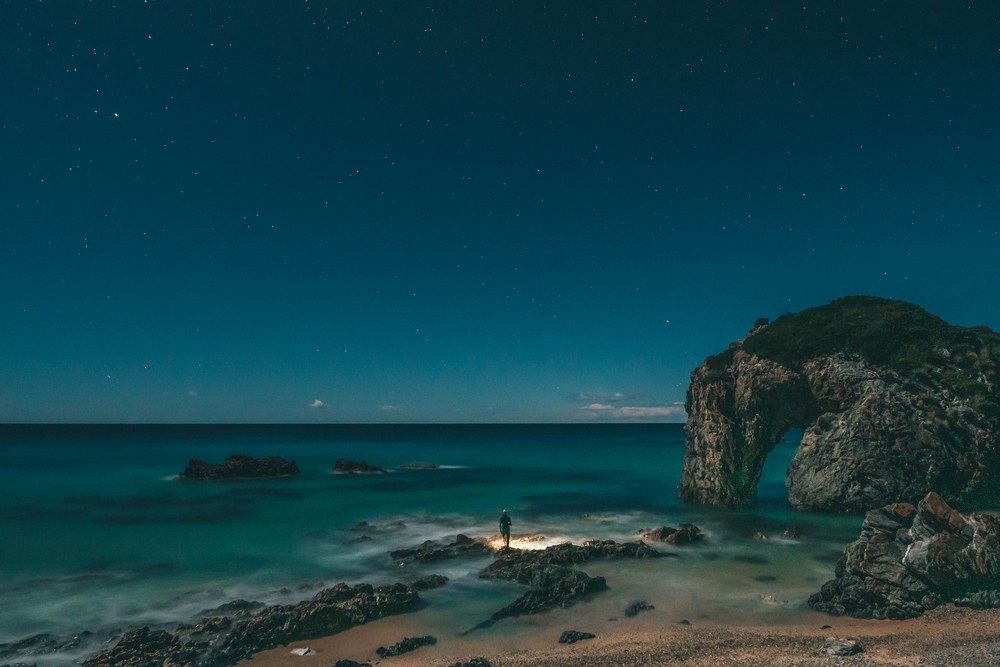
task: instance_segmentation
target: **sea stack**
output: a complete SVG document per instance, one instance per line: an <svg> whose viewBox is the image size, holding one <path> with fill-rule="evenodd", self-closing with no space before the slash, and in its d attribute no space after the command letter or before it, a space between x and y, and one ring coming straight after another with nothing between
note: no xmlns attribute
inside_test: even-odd
<svg viewBox="0 0 1000 667"><path fill-rule="evenodd" d="M678 496L692 502L737 506L755 503L757 486L767 455L789 428L803 428L803 436L786 476L790 502L796 509L856 513L898 501L916 503L932 490L959 507L1000 507L1000 441L1000 376L1000 335L985 327L954 327L913 304L875 297L847 297L823 306L780 317L773 324L760 319L744 339L708 358L693 372L686 398L685 455Z"/></svg>

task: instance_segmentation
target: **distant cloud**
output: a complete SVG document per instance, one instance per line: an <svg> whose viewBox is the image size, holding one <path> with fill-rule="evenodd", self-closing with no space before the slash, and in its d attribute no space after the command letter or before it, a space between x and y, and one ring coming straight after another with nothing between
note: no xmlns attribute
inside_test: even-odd
<svg viewBox="0 0 1000 667"><path fill-rule="evenodd" d="M596 403L605 404L618 403L627 399L627 395L621 392L584 392L573 397L577 400L588 401Z"/></svg>
<svg viewBox="0 0 1000 667"><path fill-rule="evenodd" d="M606 420L610 419L633 420L684 416L685 412L683 405L679 404L654 406L625 406L617 407L602 403L592 403L579 409L590 418Z"/></svg>
<svg viewBox="0 0 1000 667"><path fill-rule="evenodd" d="M402 410L403 408L399 406L388 404L380 405L379 409L384 412L396 412Z"/></svg>
<svg viewBox="0 0 1000 667"><path fill-rule="evenodd" d="M323 402L323 401L319 399L315 399L309 406L310 408L317 409L328 409L328 405Z"/></svg>
<svg viewBox="0 0 1000 667"><path fill-rule="evenodd" d="M188 391L188 395L192 397L197 397L198 395L198 391L193 389L192 389Z"/></svg>
<svg viewBox="0 0 1000 667"><path fill-rule="evenodd" d="M655 417L662 417L679 415L684 413L683 407L673 406L653 406L651 407L623 407L618 410L620 416L628 418Z"/></svg>

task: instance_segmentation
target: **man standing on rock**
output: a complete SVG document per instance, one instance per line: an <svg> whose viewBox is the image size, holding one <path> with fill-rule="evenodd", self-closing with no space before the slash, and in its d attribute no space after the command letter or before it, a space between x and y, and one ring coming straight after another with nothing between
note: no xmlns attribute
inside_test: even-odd
<svg viewBox="0 0 1000 667"><path fill-rule="evenodd" d="M504 509L499 520L499 524L500 532L505 544L504 548L505 550L509 549L510 539L510 535L511 519L506 509Z"/></svg>

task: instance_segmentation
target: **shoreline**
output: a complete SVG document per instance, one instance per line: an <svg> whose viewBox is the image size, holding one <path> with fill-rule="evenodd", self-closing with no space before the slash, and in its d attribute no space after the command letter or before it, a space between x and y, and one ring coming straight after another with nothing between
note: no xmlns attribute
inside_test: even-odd
<svg viewBox="0 0 1000 667"><path fill-rule="evenodd" d="M797 620L787 623L747 625L696 620L689 625L666 622L652 614L623 622L609 623L600 628L576 627L573 608L517 619L519 627L478 637L437 636L437 643L396 657L379 658L374 649L427 633L419 611L376 621L328 637L298 642L261 652L237 664L241 667L329 667L341 659L400 667L442 667L485 657L493 667L595 667L655 665L765 665L769 666L792 665L904 666L961 665L965 667L986 667L1000 663L1000 609L976 610L945 605L912 620L882 621L829 616L818 612L804 612ZM848 657L827 656L818 652L827 637L857 639L864 651ZM558 644L560 632L567 629L594 632L597 637L570 644ZM308 648L316 653L301 657L290 652L297 648Z"/></svg>

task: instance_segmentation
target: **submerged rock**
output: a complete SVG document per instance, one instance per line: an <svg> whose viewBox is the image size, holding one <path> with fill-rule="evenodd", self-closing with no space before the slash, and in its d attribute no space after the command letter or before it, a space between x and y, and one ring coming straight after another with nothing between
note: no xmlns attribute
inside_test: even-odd
<svg viewBox="0 0 1000 667"><path fill-rule="evenodd" d="M931 492L915 507L908 503L895 503L867 513L859 539L846 547L835 569L836 578L825 583L820 592L811 596L807 602L812 608L835 615L848 615L861 618L892 619L912 618L947 601L977 604L984 607L1000 606L1000 520L990 514L976 513L966 516L954 510L937 494Z"/></svg>
<svg viewBox="0 0 1000 667"><path fill-rule="evenodd" d="M820 307L782 316L772 324L760 320L745 338L706 360L692 372L685 406L688 413L684 462L678 493L683 500L731 506L753 504L765 459L788 428L803 428L803 436L786 474L790 502L796 509L858 513L899 500L915 502L934 489L948 501L975 507L1000 506L1000 475L991 474L1000 459L1000 335L984 327L954 327L912 304L873 297L848 297Z"/></svg>
<svg viewBox="0 0 1000 667"><path fill-rule="evenodd" d="M219 464L208 463L197 459L191 459L186 468L178 475L181 480L200 481L243 479L292 476L301 474L296 462L277 457L256 458L237 454L229 457Z"/></svg>
<svg viewBox="0 0 1000 667"><path fill-rule="evenodd" d="M648 604L645 600L641 601L637 601L630 604L624 611L624 615L631 618L637 616L640 612L656 609L653 605Z"/></svg>
<svg viewBox="0 0 1000 667"><path fill-rule="evenodd" d="M387 472L385 469L370 465L365 461L355 461L348 459L338 459L333 467L332 472L336 474L379 474Z"/></svg>
<svg viewBox="0 0 1000 667"><path fill-rule="evenodd" d="M426 462L411 462L409 463L405 463L398 467L403 470L434 470L441 467L437 464Z"/></svg>

